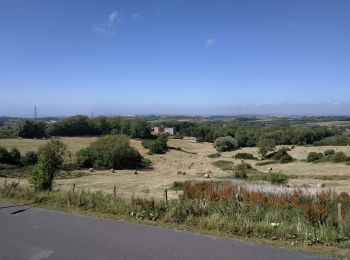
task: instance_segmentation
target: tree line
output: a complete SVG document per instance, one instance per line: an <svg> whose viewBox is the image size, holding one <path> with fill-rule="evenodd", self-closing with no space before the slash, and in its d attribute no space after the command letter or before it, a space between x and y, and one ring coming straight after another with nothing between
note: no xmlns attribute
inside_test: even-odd
<svg viewBox="0 0 350 260"><path fill-rule="evenodd" d="M224 122L220 121L206 122L192 122L169 121L153 123L148 121L144 118L112 117L108 117L102 116L91 118L82 115L78 115L63 119L51 124L47 124L41 121L23 120L16 122L13 128L14 133L19 136L25 138L41 138L47 136L93 136L113 134L119 134L126 135L132 138L151 139L151 126L170 127L175 127L176 131L176 137L181 138L185 136L191 136L202 137L205 142L214 142L218 137L231 136L237 141L239 147L248 147L257 146L260 139L273 139L277 145L301 145L312 144L327 137L335 136L340 131L322 126L307 126L252 124L248 124L243 122L237 123Z"/></svg>

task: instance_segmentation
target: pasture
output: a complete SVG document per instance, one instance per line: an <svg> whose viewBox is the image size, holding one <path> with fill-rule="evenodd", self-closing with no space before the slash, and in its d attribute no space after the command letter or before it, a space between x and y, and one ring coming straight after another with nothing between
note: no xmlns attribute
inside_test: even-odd
<svg viewBox="0 0 350 260"><path fill-rule="evenodd" d="M77 190L112 192L115 185L118 194L125 197L138 196L161 198L166 188L170 198L177 198L177 191L169 189L175 181L198 180L208 180L203 175L210 172L210 180L223 180L235 182L242 182L232 178L232 170L223 170L213 165L213 162L222 160L230 162L234 165L242 161L233 159L234 155L239 152L251 153L258 157L258 148L245 148L230 152L222 152L220 157L211 159L207 156L216 152L211 143L194 143L177 139L170 139L168 143L171 148L165 155L147 155L147 150L143 148L140 140L131 140L131 144L146 158L152 161L152 168L138 171L138 174L134 174L135 170L119 170L114 173L108 170L90 172L86 170L75 171L71 176L60 178L56 181L55 189L69 190L75 183ZM312 151L321 152L331 148L337 151L342 151L350 156L350 148L345 146L341 147L320 146L316 147L297 146L289 152L297 161L285 164L272 164L260 166L256 166L257 160L245 160L262 173L267 173L271 167L275 171L281 171L290 176L289 184L293 186L317 188L320 183L326 184L323 189L333 189L338 192L350 190L350 166L343 163L309 163L305 162L308 153ZM33 139L0 139L0 145L9 149L15 147L19 149L22 154L28 151L34 151L47 140ZM69 150L74 154L80 149L85 147L97 139L94 137L64 137L60 139L67 145ZM20 179L22 184L28 183L27 178ZM267 183L256 179L255 183ZM185 174L178 174L179 170ZM2 177L0 181L5 181Z"/></svg>

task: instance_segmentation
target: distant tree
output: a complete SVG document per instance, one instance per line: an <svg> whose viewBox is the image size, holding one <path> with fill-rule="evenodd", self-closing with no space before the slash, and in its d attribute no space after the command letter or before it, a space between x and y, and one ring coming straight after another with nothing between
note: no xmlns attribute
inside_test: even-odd
<svg viewBox="0 0 350 260"><path fill-rule="evenodd" d="M46 131L48 135L53 136L77 136L96 135L100 134L100 133L97 127L94 123L89 117L82 115L76 115L78 116L73 116L49 125Z"/></svg>
<svg viewBox="0 0 350 260"><path fill-rule="evenodd" d="M220 152L230 151L234 150L238 148L238 143L233 137L229 136L224 136L226 137L220 137L216 139L213 145L214 145L214 149L215 148Z"/></svg>
<svg viewBox="0 0 350 260"><path fill-rule="evenodd" d="M46 123L41 121L25 120L20 120L14 124L14 126L13 130L15 134L21 137L26 138L41 138L45 136L46 124Z"/></svg>
<svg viewBox="0 0 350 260"><path fill-rule="evenodd" d="M151 137L149 127L147 120L143 119L137 119L139 118L132 120L130 126L130 133L127 135L130 135L131 138L140 138L145 139Z"/></svg>
<svg viewBox="0 0 350 260"><path fill-rule="evenodd" d="M155 140L144 140L142 143L143 146L148 149L151 154L163 154L168 150L167 141L167 136L163 135L161 135Z"/></svg>
<svg viewBox="0 0 350 260"><path fill-rule="evenodd" d="M64 170L69 170L70 160L70 155L65 144L57 139L50 139L47 143L39 147L38 152L38 162L35 166L33 171L32 182L34 186L35 190L44 191L51 191L52 189L54 179L58 173Z"/></svg>
<svg viewBox="0 0 350 260"><path fill-rule="evenodd" d="M82 168L86 168L93 167L99 169L111 169L109 168L118 169L133 168L144 167L144 161L142 157L137 150L130 146L130 142L127 136L123 135L112 135L108 136L105 136L98 139L94 142L90 144L87 148L80 150L76 155L76 161L78 166Z"/></svg>
<svg viewBox="0 0 350 260"><path fill-rule="evenodd" d="M276 147L276 143L274 139L266 138L261 138L258 143L259 153L261 156L261 157L263 161L266 157L268 153L268 152L275 151Z"/></svg>

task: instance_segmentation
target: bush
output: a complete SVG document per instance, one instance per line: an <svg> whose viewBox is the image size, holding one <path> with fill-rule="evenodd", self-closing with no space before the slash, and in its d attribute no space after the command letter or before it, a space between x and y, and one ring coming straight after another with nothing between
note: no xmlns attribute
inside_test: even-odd
<svg viewBox="0 0 350 260"><path fill-rule="evenodd" d="M269 173L267 177L265 177L265 180L269 181L272 184L287 184L288 182L288 176L285 174L281 172L277 173Z"/></svg>
<svg viewBox="0 0 350 260"><path fill-rule="evenodd" d="M0 130L0 139L5 139L16 138L17 136L16 134L9 130Z"/></svg>
<svg viewBox="0 0 350 260"><path fill-rule="evenodd" d="M279 162L282 164L288 163L294 161L294 158L288 154L283 155L280 159Z"/></svg>
<svg viewBox="0 0 350 260"><path fill-rule="evenodd" d="M19 165L21 162L21 156L19 150L16 148L12 148L10 151L10 152L5 148L0 146L0 163L10 164Z"/></svg>
<svg viewBox="0 0 350 260"><path fill-rule="evenodd" d="M37 154L33 151L28 151L22 158L22 164L27 166L28 165L33 165L37 163L38 159L38 158Z"/></svg>
<svg viewBox="0 0 350 260"><path fill-rule="evenodd" d="M108 136L102 137L90 144L86 149L79 150L76 155L76 162L79 167L84 168L88 168L93 167L97 169L116 169L135 168L146 167L145 162L142 157L137 150L130 146L130 142L128 138L124 135L112 135Z"/></svg>
<svg viewBox="0 0 350 260"><path fill-rule="evenodd" d="M12 164L19 165L21 162L21 156L20 151L16 148L12 148L9 153L10 157L10 163Z"/></svg>
<svg viewBox="0 0 350 260"><path fill-rule="evenodd" d="M35 190L42 191L51 191L52 189L54 179L60 171L68 169L70 153L67 150L66 145L62 142L56 139L50 139L46 144L39 147L38 154L39 159L33 171L33 175L32 182L34 186Z"/></svg>
<svg viewBox="0 0 350 260"><path fill-rule="evenodd" d="M335 154L335 150L333 149L328 149L324 151L324 156L334 155Z"/></svg>
<svg viewBox="0 0 350 260"><path fill-rule="evenodd" d="M144 140L142 143L143 147L149 149L150 154L164 154L168 150L167 141L167 136L163 135L161 135L155 140Z"/></svg>
<svg viewBox="0 0 350 260"><path fill-rule="evenodd" d="M233 137L229 136L224 136L226 137L221 137L217 138L214 142L214 148L215 148L220 152L230 151L234 150L238 148L238 143Z"/></svg>
<svg viewBox="0 0 350 260"><path fill-rule="evenodd" d="M10 155L6 148L5 148L1 146L0 147L0 162L3 163L8 163L10 159Z"/></svg>
<svg viewBox="0 0 350 260"><path fill-rule="evenodd" d="M247 174L247 169L249 168L246 164L242 163L243 164L236 165L233 170L234 172L234 178L239 179L246 179L248 177ZM250 168L252 167L249 164Z"/></svg>
<svg viewBox="0 0 350 260"><path fill-rule="evenodd" d="M307 157L307 162L314 162L319 160L323 158L323 154L321 153L314 152L310 152Z"/></svg>
<svg viewBox="0 0 350 260"><path fill-rule="evenodd" d="M340 151L341 152L336 152L334 155L334 159L333 159L335 163L342 162L350 161L349 160L350 158L346 156L346 154L345 153Z"/></svg>
<svg viewBox="0 0 350 260"><path fill-rule="evenodd" d="M257 160L257 158L252 155L254 154L246 153L238 153L233 157L236 159L240 159L253 160Z"/></svg>

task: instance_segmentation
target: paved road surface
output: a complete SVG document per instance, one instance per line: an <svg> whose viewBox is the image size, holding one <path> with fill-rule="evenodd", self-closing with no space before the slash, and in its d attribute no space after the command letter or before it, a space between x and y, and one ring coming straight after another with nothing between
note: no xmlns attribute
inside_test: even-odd
<svg viewBox="0 0 350 260"><path fill-rule="evenodd" d="M314 255L302 253L270 246L197 234L170 229L144 225L113 221L59 212L43 209L32 208L26 205L18 206L0 202L0 259L28 259L32 260L47 259L85 259L153 259L216 259L240 259L244 260L251 259L289 259L293 260L310 259L332 259Z"/></svg>

